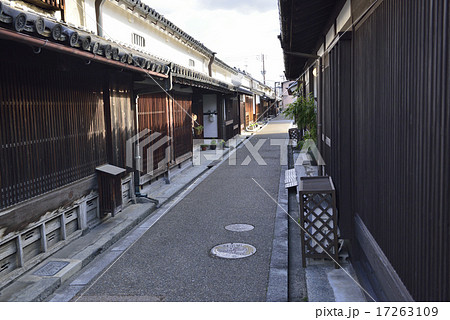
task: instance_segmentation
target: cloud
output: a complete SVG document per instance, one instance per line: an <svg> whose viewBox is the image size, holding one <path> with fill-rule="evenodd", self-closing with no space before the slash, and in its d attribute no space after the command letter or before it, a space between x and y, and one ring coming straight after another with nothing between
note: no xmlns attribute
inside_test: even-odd
<svg viewBox="0 0 450 320"><path fill-rule="evenodd" d="M279 81L284 68L281 47L277 36L280 32L278 9L276 0L251 0L245 1L237 0L143 0L184 31L213 51L217 52L217 57L231 66L236 66L249 72L256 78L262 81L261 70L262 65L261 54L265 55L265 67L267 71L266 80Z"/></svg>
<svg viewBox="0 0 450 320"><path fill-rule="evenodd" d="M274 0L245 0L247 1L239 0L198 0L198 6L204 9L216 10L219 9L244 12L248 11L253 12L255 11L260 12L264 12L272 10L277 9L277 2Z"/></svg>

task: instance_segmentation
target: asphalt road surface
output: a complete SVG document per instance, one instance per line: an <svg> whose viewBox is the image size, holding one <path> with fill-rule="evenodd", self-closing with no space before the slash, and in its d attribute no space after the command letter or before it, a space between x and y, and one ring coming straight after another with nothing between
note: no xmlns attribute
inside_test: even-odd
<svg viewBox="0 0 450 320"><path fill-rule="evenodd" d="M267 165L258 164L245 145L236 151L236 165L230 165L228 160L224 162L192 191L157 222L86 291L72 299L79 301L265 301L267 288L276 208L276 203L252 180L254 179L273 197L277 200L280 175L280 146L270 144L270 139L285 139L291 121L275 119L248 141L253 146L261 146L258 153ZM224 243L245 243L256 247L256 253L246 258L234 259L226 259L213 256L210 251L215 246ZM236 232L226 230L225 226L238 223L250 224L255 227L252 231ZM247 165L249 155L251 160Z"/></svg>

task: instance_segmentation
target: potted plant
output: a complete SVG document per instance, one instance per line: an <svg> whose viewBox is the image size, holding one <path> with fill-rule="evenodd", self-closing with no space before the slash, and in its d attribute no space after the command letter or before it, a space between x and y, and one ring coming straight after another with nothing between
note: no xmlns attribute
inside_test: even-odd
<svg viewBox="0 0 450 320"><path fill-rule="evenodd" d="M305 129L310 132L310 136L308 137L316 141L317 137L317 132L316 107L314 98L312 94L305 96L303 96L298 90L295 94L297 98L293 103L289 104L287 109L282 112L288 118L293 119L296 124L298 129Z"/></svg>
<svg viewBox="0 0 450 320"><path fill-rule="evenodd" d="M214 138L211 142L210 147L211 150L215 150L217 145L216 141Z"/></svg>
<svg viewBox="0 0 450 320"><path fill-rule="evenodd" d="M206 144L201 144L200 146L202 151L206 151L208 147L208 145Z"/></svg>
<svg viewBox="0 0 450 320"><path fill-rule="evenodd" d="M194 127L196 134L197 135L201 135L203 131L204 127L203 125L199 124L198 126Z"/></svg>
<svg viewBox="0 0 450 320"><path fill-rule="evenodd" d="M224 149L225 147L225 141L222 139L221 138L218 142L218 144L219 148Z"/></svg>
<svg viewBox="0 0 450 320"><path fill-rule="evenodd" d="M255 123L249 125L246 129L246 130L251 132L256 131L259 125L256 121Z"/></svg>

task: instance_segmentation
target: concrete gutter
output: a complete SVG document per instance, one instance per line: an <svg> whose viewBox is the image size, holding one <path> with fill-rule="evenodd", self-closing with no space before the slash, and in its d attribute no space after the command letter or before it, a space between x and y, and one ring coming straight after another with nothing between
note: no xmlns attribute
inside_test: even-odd
<svg viewBox="0 0 450 320"><path fill-rule="evenodd" d="M281 169L276 214L271 259L269 271L269 280L267 292L266 301L271 302L287 302L288 301L288 215L286 214L288 207L287 191L284 187L284 172L288 167L283 165Z"/></svg>
<svg viewBox="0 0 450 320"><path fill-rule="evenodd" d="M302 254L300 246L301 242L300 231L299 227L297 223L300 217L299 206L297 200L297 187L292 187L288 189L288 209L290 217L291 217L288 222L288 237L289 245L288 250L289 258L288 262L289 282L289 301L296 302L303 302L307 301L307 295L305 269L302 266ZM288 146L288 168L290 169L294 168L294 161L292 149L292 146Z"/></svg>

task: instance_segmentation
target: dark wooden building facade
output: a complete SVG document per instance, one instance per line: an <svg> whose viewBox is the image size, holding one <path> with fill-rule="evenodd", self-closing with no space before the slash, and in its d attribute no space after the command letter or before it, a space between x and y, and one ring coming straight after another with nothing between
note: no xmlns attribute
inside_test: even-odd
<svg viewBox="0 0 450 320"><path fill-rule="evenodd" d="M254 96L246 95L242 95L243 100L242 103L242 107L241 109L245 119L245 128L247 127L255 121L253 106Z"/></svg>
<svg viewBox="0 0 450 320"><path fill-rule="evenodd" d="M105 218L100 207L103 198L99 191L98 167L108 164L127 170L121 181L121 189L113 194L122 196L120 203L126 204L142 186L192 157L194 132L193 127L203 123L203 98L214 96L217 120L217 133L209 138L227 140L239 134L242 127L240 94L235 87L208 76L123 46L40 14L11 7L0 2L0 224L0 287L12 280L25 270L82 234L83 230L93 227ZM64 17L64 1L54 1L59 7ZM191 118L193 112L199 115L195 124ZM31 1L40 4L48 1ZM252 106L251 97L246 103ZM206 138L202 134L194 138Z"/></svg>
<svg viewBox="0 0 450 320"><path fill-rule="evenodd" d="M326 163L325 172L333 178L337 192L341 237L351 239L351 257L362 284L378 301L450 301L450 205L449 201L450 155L450 84L449 80L450 42L450 6L447 0L425 1L366 0L328 1L322 0L308 7L301 1L280 1L280 13L283 18L281 42L285 53L286 74L291 79L313 77L311 83L318 101L319 147Z"/></svg>
<svg viewBox="0 0 450 320"><path fill-rule="evenodd" d="M138 117L138 127L140 132L148 132L140 138L141 150L142 166L137 174L139 175L139 184L142 185L167 172L172 167L178 165L183 162L192 157L193 145L192 104L192 93L180 92L172 90L168 93L162 92L147 94L139 94L137 99ZM147 163L152 160L152 164Z"/></svg>
<svg viewBox="0 0 450 320"><path fill-rule="evenodd" d="M168 78L169 67L142 56L131 57L131 53L114 47L114 43L109 43L76 29L27 12L22 12L1 3L0 46L0 163L0 284L5 284L38 261L62 247L67 242L81 235L82 231L99 223L103 217L99 211L96 168L107 163L126 169L126 142L136 134L137 130L134 103L134 83L142 79L149 72L158 82ZM130 181L133 168L129 168L122 190L126 202L134 188L125 181ZM147 65L159 65L160 73L145 69ZM13 16L24 18L14 23Z"/></svg>

